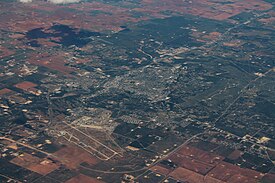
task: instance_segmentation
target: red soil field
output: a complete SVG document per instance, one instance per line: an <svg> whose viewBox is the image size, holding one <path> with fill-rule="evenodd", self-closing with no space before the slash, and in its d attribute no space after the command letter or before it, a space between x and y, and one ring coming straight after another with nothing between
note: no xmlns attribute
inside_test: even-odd
<svg viewBox="0 0 275 183"><path fill-rule="evenodd" d="M59 158L57 160L61 162L67 166L68 168L73 169L77 168L79 164L85 162L91 165L95 165L98 161L97 159L87 152L75 146L70 145L72 146L67 146L61 149L53 154ZM78 158L75 158L76 157Z"/></svg>
<svg viewBox="0 0 275 183"><path fill-rule="evenodd" d="M213 165L202 162L196 160L191 158L182 156L177 154L175 154L170 157L169 158L179 166L193 171L202 175L205 175L215 166Z"/></svg>
<svg viewBox="0 0 275 183"><path fill-rule="evenodd" d="M12 90L5 88L3 89L1 89L0 92L0 96L4 95L8 93L12 92Z"/></svg>
<svg viewBox="0 0 275 183"><path fill-rule="evenodd" d="M156 173L158 173L162 175L167 175L172 171L168 169L159 165L155 165L157 166L152 167L150 170Z"/></svg>
<svg viewBox="0 0 275 183"><path fill-rule="evenodd" d="M23 90L27 90L31 88L33 88L37 86L37 84L27 81L24 81L24 82L16 84L15 86L14 84L15 87Z"/></svg>
<svg viewBox="0 0 275 183"><path fill-rule="evenodd" d="M205 151L198 149L194 147L189 146L185 146L176 152L178 153L178 154L189 157L193 159L198 160L205 163L215 165L217 164L225 158L223 157L218 155L212 154L214 153L209 153Z"/></svg>
<svg viewBox="0 0 275 183"><path fill-rule="evenodd" d="M204 176L189 170L181 167L179 167L173 171L170 175L172 177L177 180L180 180L184 182L197 183L205 183L204 180Z"/></svg>
<svg viewBox="0 0 275 183"><path fill-rule="evenodd" d="M264 175L258 172L248 169L244 169L239 167L235 165L230 164L225 162L222 162L218 165L206 175L223 181L229 182L233 181L237 182L235 181L241 178L242 182L246 182L246 180L248 180L252 183L255 182L259 182L259 181Z"/></svg>
<svg viewBox="0 0 275 183"><path fill-rule="evenodd" d="M65 182L66 183L105 183L102 181L98 180L94 178L92 178L82 174L78 175Z"/></svg>
<svg viewBox="0 0 275 183"><path fill-rule="evenodd" d="M75 69L65 66L66 60L64 57L65 54L63 53L58 53L58 55L51 55L47 53L40 53L42 54L32 55L30 56L28 62L29 60L29 63L40 66L43 66L49 68L49 69L58 71L62 73L63 74L68 75Z"/></svg>
<svg viewBox="0 0 275 183"><path fill-rule="evenodd" d="M27 153L24 153L23 156L19 156L11 160L11 162L15 164L23 167L37 173L42 174L40 175L45 175L53 171L59 167L59 165L55 163L54 164L51 160L45 159L41 159L37 157L31 155Z"/></svg>

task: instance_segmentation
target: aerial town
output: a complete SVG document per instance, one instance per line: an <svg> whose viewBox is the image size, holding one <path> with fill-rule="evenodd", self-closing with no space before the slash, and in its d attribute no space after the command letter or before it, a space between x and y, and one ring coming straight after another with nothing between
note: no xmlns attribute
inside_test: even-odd
<svg viewBox="0 0 275 183"><path fill-rule="evenodd" d="M163 183L275 183L275 18L274 1L269 0L100 0L0 0L0 183Z"/></svg>

